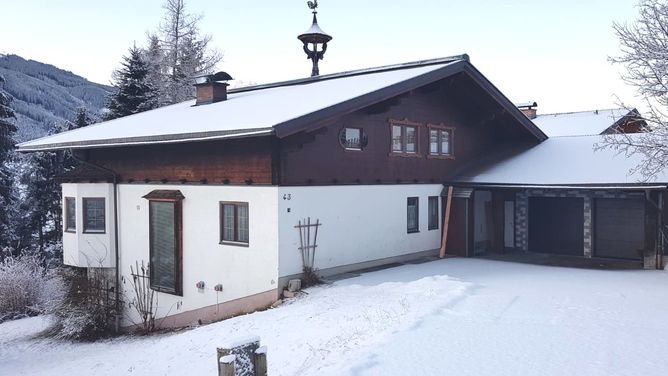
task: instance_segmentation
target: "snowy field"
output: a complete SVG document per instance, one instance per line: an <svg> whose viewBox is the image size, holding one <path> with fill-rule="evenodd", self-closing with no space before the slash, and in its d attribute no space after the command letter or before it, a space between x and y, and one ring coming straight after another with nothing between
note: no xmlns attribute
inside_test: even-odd
<svg viewBox="0 0 668 376"><path fill-rule="evenodd" d="M216 375L215 349L218 344L239 338L258 335L268 347L269 375L664 375L668 374L668 271L604 271L537 266L475 259L446 259L419 265L409 265L367 274L309 290L308 294L280 307L173 334L145 337L131 337L86 344L60 342L33 336L46 327L45 318L33 318L0 324L0 375Z"/></svg>

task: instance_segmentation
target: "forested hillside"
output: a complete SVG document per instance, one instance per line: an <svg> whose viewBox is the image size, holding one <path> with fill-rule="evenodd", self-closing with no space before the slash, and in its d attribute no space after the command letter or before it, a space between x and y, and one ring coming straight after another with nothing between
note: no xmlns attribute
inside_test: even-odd
<svg viewBox="0 0 668 376"><path fill-rule="evenodd" d="M78 108L84 107L92 114L99 114L106 102L106 96L113 90L110 86L94 83L73 73L48 64L41 63L33 60L26 60L16 55L0 55L0 75L5 77L5 90L14 98L12 105L16 115L15 123L18 129L14 138L20 142L46 135L49 128L54 124L61 123L66 120L71 121Z"/></svg>

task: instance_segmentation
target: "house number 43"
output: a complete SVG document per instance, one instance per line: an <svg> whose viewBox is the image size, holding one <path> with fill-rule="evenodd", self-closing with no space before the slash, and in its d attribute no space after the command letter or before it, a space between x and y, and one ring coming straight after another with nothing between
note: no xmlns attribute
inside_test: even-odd
<svg viewBox="0 0 668 376"><path fill-rule="evenodd" d="M291 194L284 194L283 196L283 200L291 200Z"/></svg>

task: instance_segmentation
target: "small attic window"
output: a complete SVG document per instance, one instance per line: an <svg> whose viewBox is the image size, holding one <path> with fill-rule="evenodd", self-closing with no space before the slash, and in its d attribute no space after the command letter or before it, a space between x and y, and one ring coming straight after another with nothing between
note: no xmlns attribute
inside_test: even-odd
<svg viewBox="0 0 668 376"><path fill-rule="evenodd" d="M339 135L339 140L342 147L347 150L354 150L361 151L367 144L367 136L361 128L349 127L344 127L341 131Z"/></svg>
<svg viewBox="0 0 668 376"><path fill-rule="evenodd" d="M441 125L436 125L428 124L429 134L429 158L437 157L449 159L454 158L453 144L454 138L454 128Z"/></svg>
<svg viewBox="0 0 668 376"><path fill-rule="evenodd" d="M390 119L391 149L390 155L392 155L419 157L419 153L418 140L420 139L419 130L422 125L421 123L413 122L406 119L402 120L398 120Z"/></svg>

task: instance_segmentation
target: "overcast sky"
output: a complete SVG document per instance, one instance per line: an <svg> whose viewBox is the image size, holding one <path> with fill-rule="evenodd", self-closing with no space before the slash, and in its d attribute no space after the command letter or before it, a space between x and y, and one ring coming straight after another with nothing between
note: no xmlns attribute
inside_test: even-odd
<svg viewBox="0 0 668 376"><path fill-rule="evenodd" d="M540 114L615 107L618 97L627 104L641 106L632 89L619 79L620 67L612 66L607 60L608 56L619 54L619 44L612 30L612 22L633 21L637 16L636 1L561 0L557 1L483 0L467 1L409 0L319 0L319 24L333 39L321 64L321 74L467 53L475 66L514 102L537 101ZM133 43L144 45L146 31L155 30L162 17L162 0L61 0L1 0L0 53L11 53L57 66L101 83L109 83L112 71ZM296 36L310 27L311 15L305 0L189 0L187 4L191 12L204 14L200 29L213 36L212 45L225 53L220 68L239 81L262 83L309 76L311 67Z"/></svg>

